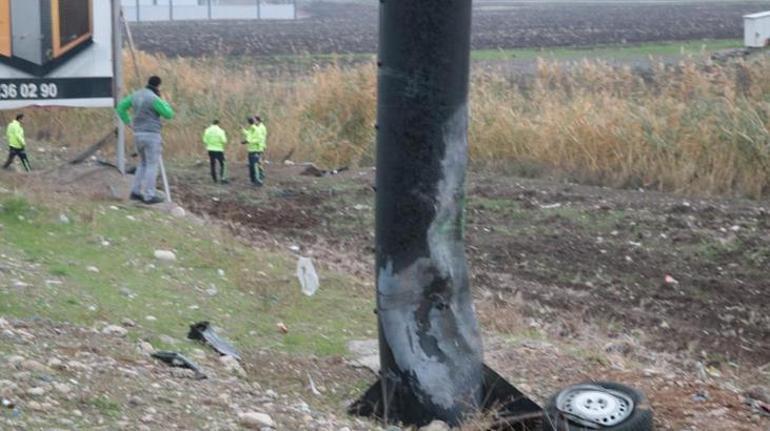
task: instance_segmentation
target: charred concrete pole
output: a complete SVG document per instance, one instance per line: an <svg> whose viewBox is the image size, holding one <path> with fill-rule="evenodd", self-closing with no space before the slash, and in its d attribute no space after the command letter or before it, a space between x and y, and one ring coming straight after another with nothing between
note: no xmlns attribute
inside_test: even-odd
<svg viewBox="0 0 770 431"><path fill-rule="evenodd" d="M381 408L385 421L421 425L437 418L456 425L467 413L475 412L481 407L483 370L481 340L470 293L464 248L464 185L467 160L468 98L471 13L471 0L381 0L378 104L376 234L377 298L381 363Z"/></svg>

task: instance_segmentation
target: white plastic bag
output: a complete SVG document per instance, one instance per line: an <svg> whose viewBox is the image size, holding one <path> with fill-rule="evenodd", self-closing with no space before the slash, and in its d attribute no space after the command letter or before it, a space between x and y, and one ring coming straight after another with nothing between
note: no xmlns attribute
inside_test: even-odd
<svg viewBox="0 0 770 431"><path fill-rule="evenodd" d="M310 258L300 257L297 266L297 276L301 285L302 293L308 296L313 296L319 288L319 279L312 262Z"/></svg>

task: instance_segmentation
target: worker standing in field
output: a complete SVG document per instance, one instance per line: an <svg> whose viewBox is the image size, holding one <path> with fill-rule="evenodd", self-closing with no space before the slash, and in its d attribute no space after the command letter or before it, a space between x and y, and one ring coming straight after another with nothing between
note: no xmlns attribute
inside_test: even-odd
<svg viewBox="0 0 770 431"><path fill-rule="evenodd" d="M163 99L160 92L161 78L154 76L149 79L147 86L120 101L117 107L118 114L122 121L133 129L136 150L140 157L140 162L136 171L130 199L141 201L147 204L155 204L163 202L163 199L157 196L156 185L159 166L162 154L162 118L169 120L173 119L174 112L170 104ZM128 110L133 110L133 120L129 115Z"/></svg>
<svg viewBox="0 0 770 431"><path fill-rule="evenodd" d="M266 127L262 122L259 116L248 118L248 127L243 129L244 139L242 144L247 145L250 178L253 185L260 187L263 185L265 177L262 162L263 156L266 149L267 131Z"/></svg>
<svg viewBox="0 0 770 431"><path fill-rule="evenodd" d="M226 133L219 125L219 120L214 120L210 126L203 132L203 141L208 152L210 163L210 171L212 179L216 183L220 182L224 184L228 183L225 156L225 147L227 143L227 138ZM217 161L220 168L220 175L218 180L216 169Z"/></svg>
<svg viewBox="0 0 770 431"><path fill-rule="evenodd" d="M8 124L6 132L9 149L8 159L3 166L4 169L9 169L15 158L19 157L25 170L30 173L31 167L26 152L26 143L22 123L24 116L23 114L18 114L15 119L15 120Z"/></svg>

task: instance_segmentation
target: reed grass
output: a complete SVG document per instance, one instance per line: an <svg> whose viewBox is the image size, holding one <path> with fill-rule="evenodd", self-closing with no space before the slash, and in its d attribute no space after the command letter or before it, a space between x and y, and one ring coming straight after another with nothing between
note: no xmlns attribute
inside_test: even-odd
<svg viewBox="0 0 770 431"><path fill-rule="evenodd" d="M763 58L720 65L686 60L675 66L656 65L642 73L594 60L573 64L539 61L536 74L524 84L496 72L475 72L472 80L470 141L472 162L477 169L495 169L527 176L565 176L578 182L619 187L631 187L710 195L736 195L760 198L770 194L770 80L765 79L770 60ZM260 114L270 130L268 158L315 162L325 167L372 165L375 139L376 73L375 65L317 67L305 74L265 78L251 65L214 58L172 58L139 53L138 66L144 75L157 74L164 78L163 93L177 109L177 118L165 128L166 152L173 158L203 157L200 135L211 119L219 119L234 143L227 149L230 158L243 159L240 131L248 115ZM73 147L84 146L102 136L111 126L111 111L41 108L33 111L27 125L35 136ZM141 83L132 75L131 59L126 56L127 88L137 88Z"/></svg>

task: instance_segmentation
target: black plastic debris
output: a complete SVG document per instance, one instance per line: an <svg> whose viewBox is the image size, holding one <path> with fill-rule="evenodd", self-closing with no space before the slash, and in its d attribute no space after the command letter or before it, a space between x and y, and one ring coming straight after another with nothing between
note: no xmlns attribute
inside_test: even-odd
<svg viewBox="0 0 770 431"><path fill-rule="evenodd" d="M337 175L350 169L346 166L331 170L323 170L319 168L313 164L309 164L304 171L299 174L305 176L321 177Z"/></svg>
<svg viewBox="0 0 770 431"><path fill-rule="evenodd" d="M202 380L207 378L206 374L193 362L177 352L158 351L151 354L151 356L171 366L193 370L195 373L194 379L198 380Z"/></svg>
<svg viewBox="0 0 770 431"><path fill-rule="evenodd" d="M202 341L208 344L223 356L230 356L240 361L241 359L240 355L230 342L222 338L218 335L207 321L203 321L190 326L190 330L188 334L188 339Z"/></svg>
<svg viewBox="0 0 770 431"><path fill-rule="evenodd" d="M491 416L493 423L488 430L501 431L555 431L541 407L522 393L488 366L483 365L483 400L480 410ZM349 408L349 413L356 416L374 418L382 421L386 421L384 409L382 387L379 380L360 398ZM424 413L415 406L413 411L390 411L390 415L401 418L409 418L416 423L427 423L433 418L423 417Z"/></svg>

